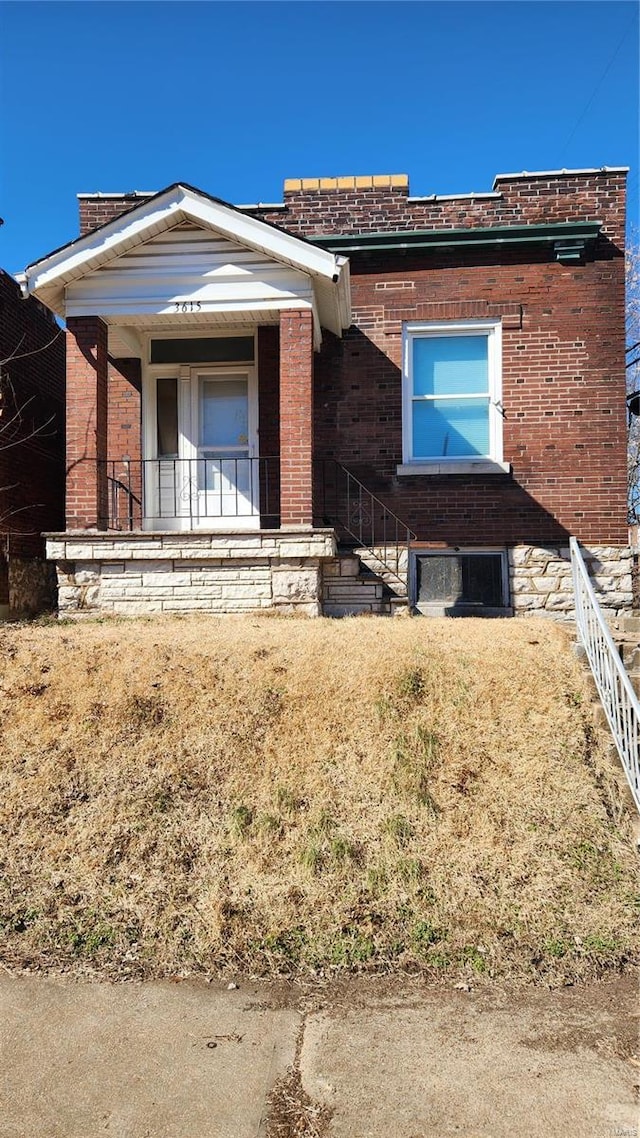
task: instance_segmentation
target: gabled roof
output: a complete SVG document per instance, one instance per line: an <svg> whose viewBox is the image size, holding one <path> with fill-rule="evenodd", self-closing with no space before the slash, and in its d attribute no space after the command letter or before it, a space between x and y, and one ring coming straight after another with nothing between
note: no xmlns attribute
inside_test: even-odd
<svg viewBox="0 0 640 1138"><path fill-rule="evenodd" d="M69 243L30 265L17 278L25 295L34 295L60 315L65 316L64 293L67 286L155 236L184 222L208 229L250 250L262 253L309 276L319 284L330 283L336 286L340 325L345 329L350 322L348 258L332 253L307 240L290 234L276 225L255 218L231 205L184 183L174 183L88 234Z"/></svg>

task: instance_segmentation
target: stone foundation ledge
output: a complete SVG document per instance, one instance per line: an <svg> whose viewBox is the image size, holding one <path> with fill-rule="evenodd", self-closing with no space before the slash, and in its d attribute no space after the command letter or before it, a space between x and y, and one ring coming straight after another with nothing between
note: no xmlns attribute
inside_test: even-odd
<svg viewBox="0 0 640 1138"><path fill-rule="evenodd" d="M573 581L569 546L542 546L520 545L509 549L509 571L511 599L514 613L520 615L531 613L569 620L574 618ZM630 613L633 607L632 584L632 552L629 546L602 546L580 546L598 600L609 619Z"/></svg>
<svg viewBox="0 0 640 1138"><path fill-rule="evenodd" d="M169 558L173 560L214 559L247 559L252 561L259 556L271 558L334 557L337 549L334 529L301 529L288 530L214 531L187 533L171 531L156 532L116 533L112 531L85 531L45 534L47 558L54 561L119 561Z"/></svg>
<svg viewBox="0 0 640 1138"><path fill-rule="evenodd" d="M322 598L322 563L335 555L335 538L332 530L246 532L242 533L109 535L92 533L47 535L47 555L56 561L58 588L58 608L61 615L79 617L99 614L138 615L192 611L216 613L255 612L271 609L287 613L320 615Z"/></svg>

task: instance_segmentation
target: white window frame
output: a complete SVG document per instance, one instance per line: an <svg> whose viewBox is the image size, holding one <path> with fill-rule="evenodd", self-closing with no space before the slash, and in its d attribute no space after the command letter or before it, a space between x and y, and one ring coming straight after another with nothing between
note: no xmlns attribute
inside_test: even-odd
<svg viewBox="0 0 640 1138"><path fill-rule="evenodd" d="M502 351L502 328L500 320L468 320L452 322L410 322L403 326L402 432L403 436L403 464L396 469L399 475L461 473L504 473L509 471L509 465L503 461ZM416 401L413 384L413 344L417 338L452 336L487 336L488 370L489 428L490 445L488 454L475 456L414 456L413 451L413 406ZM422 400L429 401L435 397L421 396ZM477 397L479 393L470 393L469 398Z"/></svg>

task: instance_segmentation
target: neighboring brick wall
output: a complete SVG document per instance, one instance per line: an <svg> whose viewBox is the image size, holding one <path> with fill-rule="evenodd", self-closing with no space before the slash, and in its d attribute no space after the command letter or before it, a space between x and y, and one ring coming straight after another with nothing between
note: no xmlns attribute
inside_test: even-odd
<svg viewBox="0 0 640 1138"><path fill-rule="evenodd" d="M66 522L67 529L79 529L106 525L107 513L107 370L107 327L98 317L74 317L67 320L67 477Z"/></svg>
<svg viewBox="0 0 640 1138"><path fill-rule="evenodd" d="M18 284L0 269L0 549L9 560L25 563L31 559L44 557L44 543L40 535L44 531L59 528L63 520L64 486L64 427L65 335L48 311L34 299L22 300Z"/></svg>
<svg viewBox="0 0 640 1138"><path fill-rule="evenodd" d="M283 526L296 525L310 525L313 520L312 491L313 417L313 321L310 309L282 311L280 317L280 435L281 457L281 521Z"/></svg>

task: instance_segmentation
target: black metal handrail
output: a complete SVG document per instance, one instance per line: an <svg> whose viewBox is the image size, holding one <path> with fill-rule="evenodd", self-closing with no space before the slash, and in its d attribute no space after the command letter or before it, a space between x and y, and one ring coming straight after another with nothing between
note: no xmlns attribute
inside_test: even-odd
<svg viewBox="0 0 640 1138"><path fill-rule="evenodd" d="M109 459L98 464L106 481L108 505L107 528L121 531L142 528L145 523L166 521L170 529L179 520L185 521L189 527L228 517L230 524L244 517L260 517L266 527L278 525L280 510L280 463L278 458L204 455L193 459L166 457L154 459Z"/></svg>
<svg viewBox="0 0 640 1138"><path fill-rule="evenodd" d="M417 536L393 511L341 463L333 459L319 459L322 511L325 522L342 530L358 545L368 551L378 563L405 588L408 584L407 578L410 544ZM407 573L400 572L400 559L402 551L406 552Z"/></svg>

